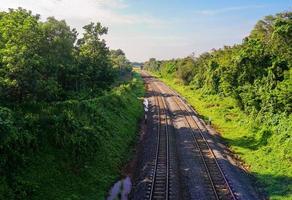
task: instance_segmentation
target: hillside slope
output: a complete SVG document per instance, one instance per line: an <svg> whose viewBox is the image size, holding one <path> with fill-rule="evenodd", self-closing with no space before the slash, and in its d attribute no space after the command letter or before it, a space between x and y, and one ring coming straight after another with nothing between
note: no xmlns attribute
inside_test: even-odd
<svg viewBox="0 0 292 200"><path fill-rule="evenodd" d="M7 108L1 107L0 117L1 129L6 131L8 136L1 144L0 149L6 154L1 154L1 171L5 172L5 176L1 176L0 187L0 199L69 199L104 199L109 186L118 178L122 165L127 160L131 146L135 140L137 131L137 123L143 111L140 98L144 92L142 80L138 77L126 84L120 85L103 96L87 100L78 101L74 100L50 104L30 105L25 108L21 107L15 111Z"/></svg>

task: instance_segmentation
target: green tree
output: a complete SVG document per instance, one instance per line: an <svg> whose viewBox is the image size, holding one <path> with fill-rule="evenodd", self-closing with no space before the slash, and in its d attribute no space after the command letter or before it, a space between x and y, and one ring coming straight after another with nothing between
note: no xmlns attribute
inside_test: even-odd
<svg viewBox="0 0 292 200"><path fill-rule="evenodd" d="M118 50L111 50L110 53L110 59L113 65L113 68L119 71L120 73L120 75L122 75L131 71L132 69L131 63L130 62L126 57L125 53L120 49L116 49Z"/></svg>
<svg viewBox="0 0 292 200"><path fill-rule="evenodd" d="M231 96L236 99L239 107L249 113L282 113L291 114L291 85L292 45L292 12L284 12L272 16L268 16L258 22L252 31L250 35L243 40L242 44L236 45L230 47L226 46L222 49L214 50L203 54L198 57L177 59L173 61L158 61L151 59L144 64L145 68L149 70L159 72L161 75L174 77L185 84L191 84L195 89L200 89L206 94L211 94L223 96Z"/></svg>
<svg viewBox="0 0 292 200"><path fill-rule="evenodd" d="M80 77L79 81L79 85L80 89L91 88L92 91L94 91L107 88L114 80L114 72L109 58L110 52L104 40L99 37L107 33L108 29L104 27L99 23L93 24L95 23L91 23L83 27L85 32L82 38L77 41L78 54L79 68Z"/></svg>
<svg viewBox="0 0 292 200"><path fill-rule="evenodd" d="M53 96L60 96L62 92L66 90L70 90L74 89L73 77L71 76L74 74L74 70L76 70L76 64L74 56L74 45L77 37L77 33L75 29L71 30L64 20L59 21L52 17L49 17L46 22L41 24L42 30L45 38L42 43L41 54L44 60L45 60L44 65L45 71L44 69L43 75L45 79L44 83L44 88L48 88L43 90L42 96L49 96L46 98L53 98Z"/></svg>
<svg viewBox="0 0 292 200"><path fill-rule="evenodd" d="M8 13L4 13L0 19L0 61L1 65L0 72L0 91L2 100L8 100L12 102L20 102L24 100L34 100L37 92L39 82L42 78L41 72L43 67L43 61L39 53L42 36L42 32L38 22L39 16L32 15L31 12L21 8L16 10L10 9Z"/></svg>
<svg viewBox="0 0 292 200"><path fill-rule="evenodd" d="M179 79L185 84L189 84L191 81L194 75L193 71L195 66L194 65L194 61L191 57L187 57L187 58L180 60L177 63L177 72L176 74Z"/></svg>

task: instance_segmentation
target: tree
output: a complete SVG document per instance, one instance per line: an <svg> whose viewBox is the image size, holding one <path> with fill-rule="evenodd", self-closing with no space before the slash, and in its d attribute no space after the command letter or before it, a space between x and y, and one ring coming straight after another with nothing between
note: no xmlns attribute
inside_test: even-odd
<svg viewBox="0 0 292 200"><path fill-rule="evenodd" d="M177 64L177 77L185 84L189 84L191 81L194 75L193 73L194 65L194 61L191 57L187 57L187 58L180 60Z"/></svg>
<svg viewBox="0 0 292 200"><path fill-rule="evenodd" d="M114 69L119 70L120 74L121 75L126 74L124 73L130 72L132 68L130 62L126 57L124 52L120 49L116 49L118 50L111 50L110 53L110 58Z"/></svg>
<svg viewBox="0 0 292 200"><path fill-rule="evenodd" d="M0 86L1 100L15 101L20 102L24 100L34 100L37 92L39 82L42 77L41 74L43 61L39 53L42 36L41 28L38 23L39 17L38 15L33 16L31 12L21 8L16 10L10 9L8 13L1 14L0 23L0 61L1 65L0 72Z"/></svg>
<svg viewBox="0 0 292 200"><path fill-rule="evenodd" d="M64 20L59 21L52 17L49 17L46 22L42 23L41 26L43 32L44 38L41 49L41 54L44 60L44 70L43 75L45 81L42 83L47 84L47 90L43 90L43 96L48 96L48 98L61 95L63 90L70 90L74 89L74 71L76 71L76 65L74 55L75 44L77 36L77 33L75 29L71 30Z"/></svg>
<svg viewBox="0 0 292 200"><path fill-rule="evenodd" d="M113 82L114 78L114 74L109 57L110 52L108 48L105 43L105 41L100 39L100 36L106 34L108 29L104 27L99 23L93 24L95 23L91 23L83 27L85 32L82 38L77 41L79 68L80 76L81 89L88 87L92 89L92 91L97 90L103 89L109 86Z"/></svg>
<svg viewBox="0 0 292 200"><path fill-rule="evenodd" d="M175 77L185 84L190 84L196 89L200 89L203 93L224 96L230 96L236 99L239 107L249 113L285 113L289 115L291 112L291 84L292 48L292 12L284 12L272 16L268 16L258 22L252 31L250 35L243 40L242 44L231 46L226 46L221 49L211 51L203 54L198 57L178 59L171 61L167 60L158 62L153 58L144 64L145 68L149 70L158 72L163 76Z"/></svg>

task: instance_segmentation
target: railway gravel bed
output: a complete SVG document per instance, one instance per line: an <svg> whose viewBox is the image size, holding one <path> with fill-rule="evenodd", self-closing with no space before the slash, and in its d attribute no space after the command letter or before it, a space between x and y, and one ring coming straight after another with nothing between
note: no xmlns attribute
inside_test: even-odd
<svg viewBox="0 0 292 200"><path fill-rule="evenodd" d="M262 199L258 193L250 175L240 166L214 129L206 125L193 108L181 97L174 91L158 80L150 76L145 72L141 72L147 88L147 93L146 97L149 103L149 110L147 113L146 127L138 151L138 156L137 167L134 173L133 188L129 199L187 199L226 200L251 200Z"/></svg>

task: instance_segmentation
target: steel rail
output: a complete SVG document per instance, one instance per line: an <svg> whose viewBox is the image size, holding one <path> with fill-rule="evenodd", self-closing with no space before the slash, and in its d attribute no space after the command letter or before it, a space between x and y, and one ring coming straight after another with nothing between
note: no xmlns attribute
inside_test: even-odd
<svg viewBox="0 0 292 200"><path fill-rule="evenodd" d="M237 199L230 186L228 181L227 181L226 177L221 168L214 153L211 148L203 133L201 129L198 125L192 114L189 110L186 105L177 93L168 87L166 86L167 89L175 96L174 101L181 111L185 112L186 112L190 115L197 127L199 131L201 137L208 148L209 151L214 159L216 166L224 180L225 185L226 185L228 190L232 197L232 199L236 200ZM217 199L219 200L220 198L219 192L217 191L216 186L212 177L210 168L207 163L206 160L205 156L203 152L202 148L199 143L197 137L196 139L195 133L189 121L186 116L183 117L186 119L187 123L191 129L192 133L192 136L195 142L196 147L199 149L200 153L201 156L211 184L216 198ZM185 111L184 111L180 105L177 101L178 98L185 109ZM195 113L192 109L191 110Z"/></svg>
<svg viewBox="0 0 292 200"><path fill-rule="evenodd" d="M157 107L158 113L157 137L156 155L155 160L155 165L152 180L150 192L149 199L156 199L157 195L161 194L161 190L159 193L155 190L161 189L164 189L164 195L166 200L169 198L169 144L168 123L168 117L166 113L166 105L161 95L156 94L154 97L155 103ZM165 128L162 134L162 131L161 133L162 123L162 118L161 105L163 105L164 112L165 118L164 117L165 124ZM157 180L159 176L163 176L161 177L166 179L164 180L162 184L157 184ZM156 88L156 84L152 84L153 91L155 92L154 85ZM164 147L164 146L165 144L166 149L160 149ZM163 174L167 174L164 177ZM163 162L164 158L166 160ZM165 142L164 139L164 135L165 137ZM165 151L165 153L162 152ZM160 187L165 187L163 188Z"/></svg>

